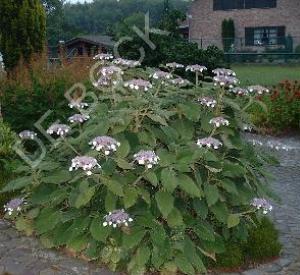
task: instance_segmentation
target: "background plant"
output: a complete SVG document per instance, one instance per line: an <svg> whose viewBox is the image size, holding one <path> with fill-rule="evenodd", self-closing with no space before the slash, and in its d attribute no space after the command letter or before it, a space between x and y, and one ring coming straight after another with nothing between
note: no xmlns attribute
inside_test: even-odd
<svg viewBox="0 0 300 275"><path fill-rule="evenodd" d="M239 104L235 103L234 96L223 88L215 88L210 84L203 84L203 88L182 88L170 84L165 86L159 81L152 81L153 87L145 93L138 84L138 90L124 89L122 81L117 86L96 89L100 102L90 115L91 119L82 125L73 127L73 132L70 137L62 138L59 144L49 145L47 157L35 169L20 165L16 171L20 176L6 185L3 191L20 190L28 203L16 221L17 228L29 234L36 233L47 247L57 247L66 246L90 259L98 260L113 269L125 269L132 274L141 274L149 270L165 273L174 273L178 270L187 274L206 271L202 260L206 257L216 260L216 255L225 251L225 240L231 236L246 237L248 229L253 223L252 216L255 211L250 205L251 198L267 196L266 174L263 166L267 158L255 151L253 147L241 138L239 128L245 115ZM109 135L121 143L115 152L109 155L93 150L89 143L94 137ZM133 220L129 227L121 226L114 228L103 225L105 214L123 207ZM90 177L83 170L69 171L71 160L78 156L94 157L103 168L94 170ZM141 150L152 150L159 156L159 161L150 169L134 161L135 154ZM197 138L212 137L219 139L223 145L217 149L196 146ZM154 70L130 69L124 75L124 81L140 77L147 79ZM211 109L201 105L197 101L198 97L214 95L217 100L216 108ZM216 128L210 123L211 119L221 115L228 118L230 125Z"/></svg>

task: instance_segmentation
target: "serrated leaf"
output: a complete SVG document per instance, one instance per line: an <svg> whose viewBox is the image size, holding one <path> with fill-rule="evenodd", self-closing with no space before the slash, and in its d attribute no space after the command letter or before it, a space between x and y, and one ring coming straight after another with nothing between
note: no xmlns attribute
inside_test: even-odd
<svg viewBox="0 0 300 275"><path fill-rule="evenodd" d="M204 223L198 223L194 226L193 230L196 234L201 240L211 241L215 241L215 237L213 228L208 224L203 222Z"/></svg>
<svg viewBox="0 0 300 275"><path fill-rule="evenodd" d="M167 218L167 222L170 227L175 227L184 225L183 220L181 213L178 209L174 208L173 209L170 214L169 214Z"/></svg>
<svg viewBox="0 0 300 275"><path fill-rule="evenodd" d="M124 188L124 196L123 201L124 199L124 204L125 208L129 208L135 204L137 200L138 196L138 194L137 190L133 187L128 186Z"/></svg>
<svg viewBox="0 0 300 275"><path fill-rule="evenodd" d="M158 181L157 177L155 173L151 171L147 172L144 176L144 179L151 183L153 186L157 186L158 182Z"/></svg>
<svg viewBox="0 0 300 275"><path fill-rule="evenodd" d="M106 239L110 233L111 232L111 228L107 226L105 228L103 225L103 219L99 218L94 218L90 226L90 232L92 236L95 240L100 241L104 243L106 242Z"/></svg>
<svg viewBox="0 0 300 275"><path fill-rule="evenodd" d="M162 170L161 175L161 181L163 186L167 191L172 192L175 190L178 184L178 182L175 171L168 168L166 168Z"/></svg>
<svg viewBox="0 0 300 275"><path fill-rule="evenodd" d="M209 207L216 203L219 199L219 193L218 189L215 185L211 185L209 184L204 186L204 191L208 205Z"/></svg>
<svg viewBox="0 0 300 275"><path fill-rule="evenodd" d="M114 194L118 196L122 196L121 197L125 194L123 192L123 188L122 184L117 181L113 179L105 179L104 183L107 187L109 191L110 191Z"/></svg>
<svg viewBox="0 0 300 275"><path fill-rule="evenodd" d="M195 271L191 263L186 259L184 255L179 255L175 257L175 263L180 270L181 271L185 274L191 274L191 275L195 274Z"/></svg>
<svg viewBox="0 0 300 275"><path fill-rule="evenodd" d="M44 208L41 212L40 214L35 221L35 227L38 234L42 234L50 231L55 228L55 226L59 223L60 223L62 217L60 211L54 209L48 208Z"/></svg>
<svg viewBox="0 0 300 275"><path fill-rule="evenodd" d="M121 144L120 147L119 146L116 152L116 155L120 157L120 158L124 158L129 154L130 150L130 146L128 141L124 139L125 140L120 141Z"/></svg>
<svg viewBox="0 0 300 275"><path fill-rule="evenodd" d="M237 226L240 222L240 218L238 214L231 214L228 216L227 223L228 228L231 228Z"/></svg>
<svg viewBox="0 0 300 275"><path fill-rule="evenodd" d="M41 181L45 183L58 184L64 183L72 179L72 176L70 172L69 171L59 170L61 171L56 171L52 173L48 176L42 178Z"/></svg>
<svg viewBox="0 0 300 275"><path fill-rule="evenodd" d="M158 115L154 114L147 114L148 117L155 122L157 122L161 124L161 125L168 126L168 125L165 119L162 117Z"/></svg>
<svg viewBox="0 0 300 275"><path fill-rule="evenodd" d="M1 191L1 193L4 192L8 192L18 190L31 184L32 184L32 177L28 176L29 177L23 177L15 179L7 183Z"/></svg>
<svg viewBox="0 0 300 275"><path fill-rule="evenodd" d="M134 168L133 164L126 161L126 160L119 158L116 161L117 165L121 168L125 170L130 170Z"/></svg>
<svg viewBox="0 0 300 275"><path fill-rule="evenodd" d="M147 232L143 229L134 229L129 233L131 234L123 234L123 245L127 247L129 249L136 247L142 240L146 233Z"/></svg>
<svg viewBox="0 0 300 275"><path fill-rule="evenodd" d="M136 260L135 260L137 265L140 266L144 266L149 261L151 253L149 248L148 247L143 245L142 247L139 247L137 251L135 256Z"/></svg>
<svg viewBox="0 0 300 275"><path fill-rule="evenodd" d="M202 195L201 191L190 177L182 174L178 176L178 180L180 188L188 194L193 198L194 197L201 197Z"/></svg>
<svg viewBox="0 0 300 275"><path fill-rule="evenodd" d="M27 219L23 217L18 217L15 223L16 229L20 231L23 231L26 235L27 236L31 236L34 231L33 226L32 220Z"/></svg>
<svg viewBox="0 0 300 275"><path fill-rule="evenodd" d="M74 189L70 195L70 202L74 207L79 208L88 204L92 198L95 192L95 187L90 187L88 182L86 181L82 181L76 189Z"/></svg>
<svg viewBox="0 0 300 275"><path fill-rule="evenodd" d="M158 191L155 196L158 207L160 211L163 215L164 217L168 217L168 216L171 212L174 206L174 200L173 196L169 193L161 191Z"/></svg>
<svg viewBox="0 0 300 275"><path fill-rule="evenodd" d="M105 198L105 210L108 212L110 212L116 209L116 205L118 200L118 197L111 192L109 191L108 190Z"/></svg>

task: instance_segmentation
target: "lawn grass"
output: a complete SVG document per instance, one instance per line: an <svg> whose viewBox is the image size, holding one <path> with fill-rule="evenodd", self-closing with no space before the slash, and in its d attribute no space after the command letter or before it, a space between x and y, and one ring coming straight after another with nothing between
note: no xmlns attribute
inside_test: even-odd
<svg viewBox="0 0 300 275"><path fill-rule="evenodd" d="M244 86L258 84L268 86L277 85L280 81L288 79L289 80L300 80L300 64L296 65L289 65L291 66L285 65L232 65L232 69L237 73L237 75L241 82L241 86Z"/></svg>

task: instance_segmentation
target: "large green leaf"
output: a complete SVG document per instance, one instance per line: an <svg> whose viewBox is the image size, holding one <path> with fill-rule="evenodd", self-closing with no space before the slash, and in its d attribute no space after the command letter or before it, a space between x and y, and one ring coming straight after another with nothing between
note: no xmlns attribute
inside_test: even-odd
<svg viewBox="0 0 300 275"><path fill-rule="evenodd" d="M181 213L178 209L174 208L173 209L169 215L168 214L167 221L169 226L172 227L182 226L184 223L183 224L183 219Z"/></svg>
<svg viewBox="0 0 300 275"><path fill-rule="evenodd" d="M9 182L5 186L1 191L2 192L8 192L18 190L31 184L32 184L33 180L32 177L28 176L24 177L23 177L15 179Z"/></svg>
<svg viewBox="0 0 300 275"><path fill-rule="evenodd" d="M68 181L72 179L72 176L70 172L66 170L60 170L53 172L48 176L43 177L41 180L42 182L47 183L56 184L60 184Z"/></svg>
<svg viewBox="0 0 300 275"><path fill-rule="evenodd" d="M210 206L216 203L219 199L219 193L218 188L214 185L213 185L208 184L204 186L204 191L208 205L209 206Z"/></svg>
<svg viewBox="0 0 300 275"><path fill-rule="evenodd" d="M191 275L195 274L195 271L192 265L187 259L184 255L179 255L175 257L175 262L177 266L180 270L181 271L185 274Z"/></svg>
<svg viewBox="0 0 300 275"><path fill-rule="evenodd" d="M161 175L161 181L163 186L167 191L172 192L174 191L178 184L178 182L175 171L168 168L166 168L162 170Z"/></svg>
<svg viewBox="0 0 300 275"><path fill-rule="evenodd" d="M200 239L210 241L215 241L215 236L213 228L207 223L205 222L201 222L196 224L193 229L196 234Z"/></svg>
<svg viewBox="0 0 300 275"><path fill-rule="evenodd" d="M109 190L114 194L118 196L122 196L121 197L124 195L123 188L122 184L117 181L118 180L110 179L103 179L103 183L107 186L108 190Z"/></svg>
<svg viewBox="0 0 300 275"><path fill-rule="evenodd" d="M146 233L147 232L143 229L139 228L135 228L128 234L123 234L123 245L129 249L132 248L136 247L142 240Z"/></svg>
<svg viewBox="0 0 300 275"><path fill-rule="evenodd" d="M240 222L240 216L237 214L230 214L228 217L227 222L228 228L231 228L237 226Z"/></svg>
<svg viewBox="0 0 300 275"><path fill-rule="evenodd" d="M202 192L201 191L191 178L189 176L182 174L178 176L178 180L180 188L183 190L192 197L200 197L202 196Z"/></svg>
<svg viewBox="0 0 300 275"><path fill-rule="evenodd" d="M171 212L174 206L174 199L172 195L170 193L162 191L158 191L160 192L157 192L155 197L156 199L157 204L160 211L163 215L164 217L168 217L168 216Z"/></svg>
<svg viewBox="0 0 300 275"><path fill-rule="evenodd" d="M124 204L125 208L128 208L132 206L136 203L138 197L138 193L136 189L133 187L128 186L124 187L124 196L123 201L124 199Z"/></svg>
<svg viewBox="0 0 300 275"><path fill-rule="evenodd" d="M70 195L70 201L71 205L77 208L79 208L88 204L94 195L95 191L95 187L90 187L88 182L86 181L82 181L76 189L74 189Z"/></svg>
<svg viewBox="0 0 300 275"><path fill-rule="evenodd" d="M140 247L139 247L137 251L135 256L136 260L136 264L139 266L144 266L149 261L151 253L149 248L147 246L143 245Z"/></svg>
<svg viewBox="0 0 300 275"><path fill-rule="evenodd" d="M111 228L107 226L105 228L103 225L103 219L99 218L94 218L92 222L90 227L90 231L92 236L95 240L100 241L104 243L106 242L106 239L110 233L111 232Z"/></svg>
<svg viewBox="0 0 300 275"><path fill-rule="evenodd" d="M55 228L55 226L59 223L60 223L62 216L60 211L55 209L48 208L44 208L41 212L40 214L35 221L35 227L38 234L42 234L50 231Z"/></svg>

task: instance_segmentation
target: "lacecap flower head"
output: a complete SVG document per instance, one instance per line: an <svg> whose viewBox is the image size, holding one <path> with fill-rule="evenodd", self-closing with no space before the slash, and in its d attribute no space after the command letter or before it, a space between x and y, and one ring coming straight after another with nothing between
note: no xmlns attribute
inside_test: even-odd
<svg viewBox="0 0 300 275"><path fill-rule="evenodd" d="M213 127L219 128L221 126L229 126L229 124L230 124L228 120L222 117L216 117L212 119L208 122L211 124L215 126Z"/></svg>
<svg viewBox="0 0 300 275"><path fill-rule="evenodd" d="M34 140L37 136L37 134L35 132L27 130L25 130L19 133L19 137L23 140Z"/></svg>
<svg viewBox="0 0 300 275"><path fill-rule="evenodd" d="M186 71L197 72L204 73L202 72L207 71L207 67L200 65L197 64L193 65L189 65L186 67Z"/></svg>
<svg viewBox="0 0 300 275"><path fill-rule="evenodd" d="M100 53L93 57L94 60L104 60L108 61L113 59L114 57L112 54L108 53Z"/></svg>
<svg viewBox="0 0 300 275"><path fill-rule="evenodd" d="M79 109L83 109L89 106L88 103L81 102L81 101L72 100L68 105L71 109L75 108Z"/></svg>
<svg viewBox="0 0 300 275"><path fill-rule="evenodd" d="M181 63L172 62L171 63L167 63L166 66L167 67L168 67L172 69L184 68L184 65L180 64Z"/></svg>
<svg viewBox="0 0 300 275"><path fill-rule="evenodd" d="M92 145L92 149L96 149L98 151L103 151L105 155L109 155L111 152L115 152L120 145L121 145L120 142L119 142L113 138L108 136L100 136L95 138L88 144Z"/></svg>
<svg viewBox="0 0 300 275"><path fill-rule="evenodd" d="M267 214L268 212L272 211L273 207L266 199L262 198L254 198L251 203L251 205L257 209L258 210L262 210L263 212L263 214Z"/></svg>
<svg viewBox="0 0 300 275"><path fill-rule="evenodd" d="M113 63L118 65L131 68L136 67L141 65L142 64L138 61L125 59L121 58L118 58L114 60Z"/></svg>
<svg viewBox="0 0 300 275"><path fill-rule="evenodd" d="M216 106L217 102L216 100L210 97L201 97L203 98L199 98L198 101L201 105L213 108Z"/></svg>
<svg viewBox="0 0 300 275"><path fill-rule="evenodd" d="M264 94L265 93L269 93L270 91L269 89L260 85L254 85L250 86L247 88L250 93L256 93L260 95Z"/></svg>
<svg viewBox="0 0 300 275"><path fill-rule="evenodd" d="M176 77L178 78L170 79L169 81L170 83L176 86L185 86L191 83L189 81L184 79L180 77Z"/></svg>
<svg viewBox="0 0 300 275"><path fill-rule="evenodd" d="M22 205L25 203L23 198L16 198L11 200L5 205L4 206L4 211L8 213L9 217L10 216L14 213L20 212L22 209Z"/></svg>
<svg viewBox="0 0 300 275"><path fill-rule="evenodd" d="M147 91L152 88L152 84L148 81L141 79L135 79L127 81L124 84L125 87L129 87L130 89L137 90Z"/></svg>
<svg viewBox="0 0 300 275"><path fill-rule="evenodd" d="M98 73L98 74L102 74L101 75L109 77L115 75L119 75L117 74L121 75L124 74L124 73L121 68L120 68L116 66L113 65L111 66L102 67Z"/></svg>
<svg viewBox="0 0 300 275"><path fill-rule="evenodd" d="M154 151L146 151L142 150L140 151L134 155L134 159L138 164L143 165L150 169L151 168L155 165L158 164L159 158L155 153Z"/></svg>
<svg viewBox="0 0 300 275"><path fill-rule="evenodd" d="M238 84L239 82L239 80L238 79L234 77L221 75L218 75L213 78L214 84L216 86L220 85L219 86L227 88L232 88Z"/></svg>
<svg viewBox="0 0 300 275"><path fill-rule="evenodd" d="M95 158L87 156L79 156L72 159L72 163L69 169L69 171L71 171L81 169L86 172L87 175L92 175L92 170L95 168L101 168L101 166L100 166Z"/></svg>
<svg viewBox="0 0 300 275"><path fill-rule="evenodd" d="M53 124L48 128L47 133L53 135L51 134L55 134L62 137L67 135L71 130L70 126L63 124Z"/></svg>
<svg viewBox="0 0 300 275"><path fill-rule="evenodd" d="M89 119L90 117L89 115L81 114L76 114L68 118L68 121L72 123L83 123Z"/></svg>
<svg viewBox="0 0 300 275"><path fill-rule="evenodd" d="M108 226L112 226L115 228L116 228L120 226L126 226L130 225L128 223L132 222L134 220L129 216L130 215L123 210L125 209L121 209L119 210L115 210L109 213L108 215L104 216L104 220L103 225L104 227Z"/></svg>
<svg viewBox="0 0 300 275"><path fill-rule="evenodd" d="M152 75L149 76L154 79L167 80L172 78L172 74L168 73L170 72L161 71L163 70L159 70L155 71Z"/></svg>
<svg viewBox="0 0 300 275"><path fill-rule="evenodd" d="M198 139L197 144L200 147L205 147L209 148L218 149L223 145L220 141L216 139L211 137L207 137L207 138Z"/></svg>
<svg viewBox="0 0 300 275"><path fill-rule="evenodd" d="M212 72L217 76L230 76L235 77L236 75L236 74L233 70L222 68L216 68L218 69L214 69Z"/></svg>
<svg viewBox="0 0 300 275"><path fill-rule="evenodd" d="M243 96L248 95L249 93L247 89L239 87L235 87L233 88L229 91L236 95Z"/></svg>

